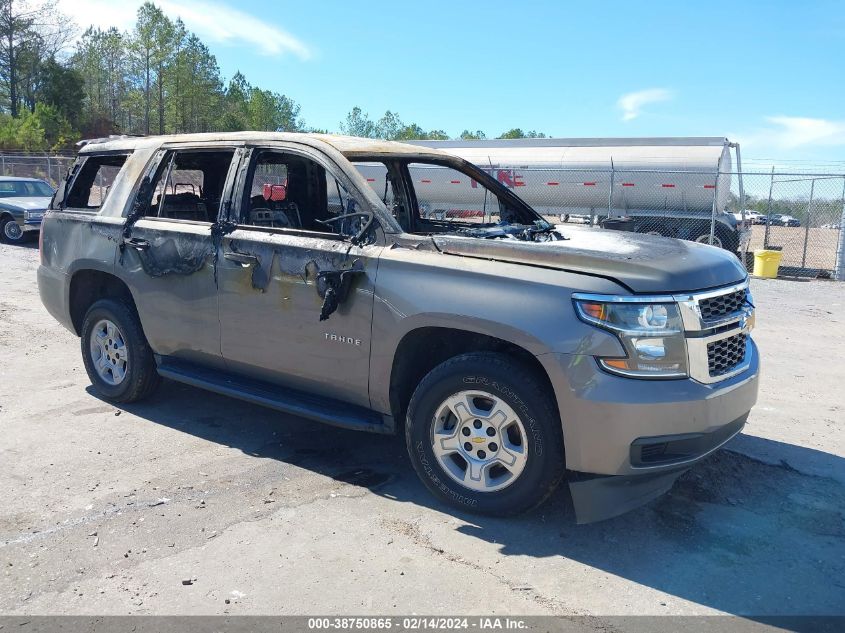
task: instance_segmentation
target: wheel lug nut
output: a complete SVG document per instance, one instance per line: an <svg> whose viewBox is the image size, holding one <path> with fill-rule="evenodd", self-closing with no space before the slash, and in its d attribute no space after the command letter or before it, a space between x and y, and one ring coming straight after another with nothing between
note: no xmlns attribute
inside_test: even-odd
<svg viewBox="0 0 845 633"><path fill-rule="evenodd" d="M488 447L491 452L494 452L498 450L498 447L496 443L490 443Z"/></svg>
<svg viewBox="0 0 845 633"><path fill-rule="evenodd" d="M469 428L465 427L462 430L462 434L465 436L469 436L470 434L471 433Z"/></svg>
<svg viewBox="0 0 845 633"><path fill-rule="evenodd" d="M479 450L477 454L478 458L480 459L484 459L486 458L486 454L484 450Z"/></svg>
<svg viewBox="0 0 845 633"><path fill-rule="evenodd" d="M490 437L496 436L495 435L495 429L492 427L488 427L486 430L486 434Z"/></svg>
<svg viewBox="0 0 845 633"><path fill-rule="evenodd" d="M479 429L483 426L482 425L481 421L476 419L473 423L474 428Z"/></svg>
<svg viewBox="0 0 845 633"><path fill-rule="evenodd" d="M472 450L472 445L470 442L466 442L464 445L465 450L470 451Z"/></svg>

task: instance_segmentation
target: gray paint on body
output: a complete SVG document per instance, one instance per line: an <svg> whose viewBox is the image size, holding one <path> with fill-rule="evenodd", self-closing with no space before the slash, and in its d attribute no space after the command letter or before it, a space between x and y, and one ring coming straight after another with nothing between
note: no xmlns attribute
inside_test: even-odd
<svg viewBox="0 0 845 633"><path fill-rule="evenodd" d="M100 213L66 209L52 210L45 219L43 263L39 270L40 294L47 309L69 329L69 289L73 275L84 269L110 273L127 284L149 342L156 355L196 363L247 378L312 393L391 415L391 373L401 340L421 328L447 328L499 338L532 354L544 369L553 388L563 428L568 469L600 475L633 475L627 448L636 437L687 432L708 432L747 413L757 396L757 360L747 373L715 385L703 385L692 380L646 381L622 378L599 371L594 356L621 356L624 351L615 335L579 321L572 307L574 292L620 295L688 292L734 284L746 276L734 257L717 248L651 236L567 226L564 241L542 243L406 234L349 160L377 156L435 160L478 173L464 161L433 149L348 137L248 132L121 140L85 146L81 157L106 150L131 152ZM237 143L291 150L319 161L341 177L361 208L377 219L367 243L355 244L334 235L234 225L239 203L235 194L214 223L132 217L138 184L162 156L161 148L230 147ZM326 321L319 321L325 297L317 280L323 271L356 271L346 299ZM246 170L244 163L232 165L227 187L242 188ZM225 257L232 252L255 257L251 265ZM150 248L138 250L127 244L127 238L147 240ZM248 160L248 150L235 159Z"/></svg>

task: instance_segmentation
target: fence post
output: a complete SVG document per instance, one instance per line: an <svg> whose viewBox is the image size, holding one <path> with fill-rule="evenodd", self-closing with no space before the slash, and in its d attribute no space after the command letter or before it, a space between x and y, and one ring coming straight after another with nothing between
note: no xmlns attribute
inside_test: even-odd
<svg viewBox="0 0 845 633"><path fill-rule="evenodd" d="M0 170L1 171L3 176L6 176L5 154L1 154L3 155L0 155L0 161L2 162L2 166Z"/></svg>
<svg viewBox="0 0 845 633"><path fill-rule="evenodd" d="M770 188L768 197L767 210L766 222L763 249L769 249L770 225L771 219L772 201L774 178L774 172L775 168L773 164L771 172Z"/></svg>
<svg viewBox="0 0 845 633"><path fill-rule="evenodd" d="M613 195L614 179L615 172L614 168L613 159L611 156L611 173L609 189L608 196L608 219L611 218L612 200Z"/></svg>
<svg viewBox="0 0 845 633"><path fill-rule="evenodd" d="M711 220L708 244L713 245L714 241L715 231L716 209L717 209L718 198L719 182L720 170L717 169L714 184L714 193L711 214Z"/></svg>
<svg viewBox="0 0 845 633"><path fill-rule="evenodd" d="M843 177L843 188L841 198L841 205L842 209L839 226L839 233L836 257L836 262L834 270L834 278L838 281L845 281L845 177Z"/></svg>
<svg viewBox="0 0 845 633"><path fill-rule="evenodd" d="M805 225L805 232L802 257L802 262L801 267L802 269L806 267L806 258L810 224L812 206L814 198L814 193L815 179L811 179L811 185L810 196L808 201Z"/></svg>

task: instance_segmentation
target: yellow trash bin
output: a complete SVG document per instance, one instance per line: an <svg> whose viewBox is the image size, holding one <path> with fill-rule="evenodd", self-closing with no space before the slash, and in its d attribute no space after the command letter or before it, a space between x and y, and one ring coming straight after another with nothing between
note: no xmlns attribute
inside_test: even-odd
<svg viewBox="0 0 845 633"><path fill-rule="evenodd" d="M754 259L753 276L767 278L776 278L777 276L782 255L782 251L772 250L762 250L754 250Z"/></svg>

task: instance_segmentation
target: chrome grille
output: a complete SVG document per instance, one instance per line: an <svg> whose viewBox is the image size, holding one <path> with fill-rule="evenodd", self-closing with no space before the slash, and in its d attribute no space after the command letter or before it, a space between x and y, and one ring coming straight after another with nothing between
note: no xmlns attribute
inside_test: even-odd
<svg viewBox="0 0 845 633"><path fill-rule="evenodd" d="M746 348L746 334L740 333L707 344L707 355L709 375L712 377L717 377L729 373L745 360Z"/></svg>
<svg viewBox="0 0 845 633"><path fill-rule="evenodd" d="M708 321L719 318L735 313L742 309L747 297L747 289L743 288L727 294L702 299L698 302L702 320Z"/></svg>

